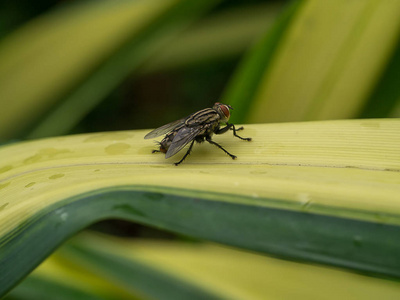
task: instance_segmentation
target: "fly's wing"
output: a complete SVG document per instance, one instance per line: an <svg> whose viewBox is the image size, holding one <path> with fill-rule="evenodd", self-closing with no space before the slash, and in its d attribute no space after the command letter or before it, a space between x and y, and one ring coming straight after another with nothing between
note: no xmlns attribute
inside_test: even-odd
<svg viewBox="0 0 400 300"><path fill-rule="evenodd" d="M148 139L157 137L168 133L178 127L185 123L185 119L181 119L176 121L175 121L162 126L148 133L144 138L144 139Z"/></svg>
<svg viewBox="0 0 400 300"><path fill-rule="evenodd" d="M174 138L165 156L165 158L169 158L177 153L189 143L194 140L195 137L200 133L201 129L200 127L182 127L178 132Z"/></svg>

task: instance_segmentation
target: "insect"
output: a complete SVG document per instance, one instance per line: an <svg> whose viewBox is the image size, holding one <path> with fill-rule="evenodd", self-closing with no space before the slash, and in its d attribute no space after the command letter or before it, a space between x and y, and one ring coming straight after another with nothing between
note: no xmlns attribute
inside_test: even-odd
<svg viewBox="0 0 400 300"><path fill-rule="evenodd" d="M147 139L154 138L165 134L165 136L159 143L159 150L153 150L152 153L160 152L165 153L165 158L169 158L177 153L190 143L190 145L186 153L181 160L175 163L175 165L180 165L191 152L194 142L200 143L206 141L218 147L231 157L232 159L236 159L237 157L226 150L220 145L212 140L211 138L213 134L223 134L229 130L233 130L233 135L241 140L251 141L251 138L243 138L236 133L244 128L242 127L236 129L234 124L228 122L230 116L230 112L233 108L229 105L216 102L212 108L207 108L194 113L185 118L175 121L160 127L148 133L144 138ZM221 129L220 124L225 122L226 126Z"/></svg>

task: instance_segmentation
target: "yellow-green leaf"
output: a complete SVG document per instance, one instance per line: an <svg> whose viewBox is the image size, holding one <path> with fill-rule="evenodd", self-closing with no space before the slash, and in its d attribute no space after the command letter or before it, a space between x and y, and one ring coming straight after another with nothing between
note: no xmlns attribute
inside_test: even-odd
<svg viewBox="0 0 400 300"><path fill-rule="evenodd" d="M397 56L400 30L400 1L360 1L332 0L324 1L313 0L309 1L294 1L282 18L253 50L242 65L226 93L225 100L242 111L234 117L240 122L276 122L355 118L361 113L389 63L397 64ZM385 82L392 82L386 86L382 84L378 88L381 94L390 93L387 99L399 98L396 82L398 65L392 71L386 73ZM379 99L375 99L376 107L386 108L388 104L382 105ZM392 99L389 107L394 107Z"/></svg>
<svg viewBox="0 0 400 300"><path fill-rule="evenodd" d="M90 1L52 11L28 23L4 40L0 46L0 101L2 108L0 112L0 139L9 139L29 130L31 138L62 134L70 129L127 76L136 67L171 38L172 34L181 30L193 19L220 0L195 1L180 0L124 1L115 1ZM41 123L32 129L32 124L37 123L39 118ZM63 103L59 106L55 105L62 99ZM42 117L52 109L52 113Z"/></svg>
<svg viewBox="0 0 400 300"><path fill-rule="evenodd" d="M0 285L5 291L47 256L65 239L91 223L107 218L122 218L192 236L288 258L329 264L380 275L400 277L400 243L396 237L400 232L400 151L400 120L377 119L258 125L246 125L241 134L253 138L252 142L241 141L228 134L214 137L228 150L239 157L234 161L217 148L207 143L197 146L184 163L176 167L172 163L178 160L183 152L165 161L163 154L151 154L156 144L142 138L147 131L113 132L60 137L8 145L0 148L0 267L3 271L0 275Z"/></svg>
<svg viewBox="0 0 400 300"><path fill-rule="evenodd" d="M144 240L134 240L96 235L86 232L70 241L42 264L23 282L11 292L9 296L15 296L26 290L37 293L40 281L66 286L73 291L77 289L109 299L113 295L121 299L131 299L140 295L139 299L244 299L249 300L272 299L337 299L374 299L378 298L397 299L400 294L400 287L397 282L374 278L340 270L324 267L291 262L205 243L190 243ZM67 293L58 289L53 296L58 298L61 292L64 298ZM49 290L42 291L42 298L49 294Z"/></svg>

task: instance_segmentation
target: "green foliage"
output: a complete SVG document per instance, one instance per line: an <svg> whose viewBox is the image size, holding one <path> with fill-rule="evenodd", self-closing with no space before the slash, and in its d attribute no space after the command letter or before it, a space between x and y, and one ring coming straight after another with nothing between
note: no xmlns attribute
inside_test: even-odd
<svg viewBox="0 0 400 300"><path fill-rule="evenodd" d="M176 157L165 161L162 155L151 155L153 145L144 139L145 130L63 136L0 146L0 297L11 290L6 299L41 299L45 296L60 299L219 299L312 298L338 299L349 295L339 292L343 286L352 291L355 299L396 298L400 293L397 282L376 277L398 280L400 267L399 244L400 151L399 120L380 119L366 120L354 120L245 125L246 136L253 137L252 143L243 143L226 134L215 138L239 157L235 162L207 145L196 147L191 156L179 167L171 166ZM233 106L232 122L255 123L387 117L399 117L399 73L400 1L294 1L284 6L280 3L176 0L128 1L82 1L53 8L4 34L0 44L0 140L5 143L21 138L39 138L85 131L83 124L97 118L96 128L114 129L108 122L126 123L148 119L159 125L161 114L167 119L211 105L217 99ZM86 233L61 247L67 239L96 222L111 218L123 219L164 230L196 240L210 241L260 253L254 254L199 243L130 241ZM308 265L303 263L316 263L342 268L346 271ZM262 256L266 254L302 263L289 262ZM39 265L35 271L19 284L21 280ZM200 100L203 95L210 95L210 99ZM317 280L321 289L314 289ZM182 95L190 95L188 102Z"/></svg>

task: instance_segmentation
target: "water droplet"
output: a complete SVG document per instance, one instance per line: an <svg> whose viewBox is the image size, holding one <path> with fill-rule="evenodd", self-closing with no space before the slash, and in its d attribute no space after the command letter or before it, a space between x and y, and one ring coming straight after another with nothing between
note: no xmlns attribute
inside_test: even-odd
<svg viewBox="0 0 400 300"><path fill-rule="evenodd" d="M63 220L63 222L67 220L68 218L68 213L63 210L65 209L61 208L55 211L55 212L60 218L62 222Z"/></svg>
<svg viewBox="0 0 400 300"><path fill-rule="evenodd" d="M61 178L65 176L65 174L55 174L51 176L50 175L49 179L53 179L51 180Z"/></svg>
<svg viewBox="0 0 400 300"><path fill-rule="evenodd" d="M307 210L309 209L312 202L311 203L310 195L307 193L299 193L297 196L299 200L300 205L302 210Z"/></svg>
<svg viewBox="0 0 400 300"><path fill-rule="evenodd" d="M28 188L36 184L36 182L31 182L26 185L25 184L25 188Z"/></svg>
<svg viewBox="0 0 400 300"><path fill-rule="evenodd" d="M65 213L60 214L60 217L62 221L66 221L68 217L68 213L64 212Z"/></svg>

